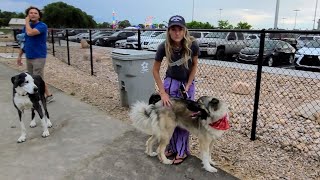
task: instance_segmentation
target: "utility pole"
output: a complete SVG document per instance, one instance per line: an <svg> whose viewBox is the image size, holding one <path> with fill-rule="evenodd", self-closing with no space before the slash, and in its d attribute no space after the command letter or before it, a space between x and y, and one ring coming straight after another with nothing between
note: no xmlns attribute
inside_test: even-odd
<svg viewBox="0 0 320 180"><path fill-rule="evenodd" d="M301 10L296 9L292 11L295 11L295 17L294 28L293 29L297 28L296 27L296 24L297 12Z"/></svg>
<svg viewBox="0 0 320 180"><path fill-rule="evenodd" d="M277 0L276 5L275 18L274 25L274 29L278 29L278 22L279 8L280 0Z"/></svg>
<svg viewBox="0 0 320 180"><path fill-rule="evenodd" d="M315 10L314 14L313 27L313 31L315 28L316 18L317 10L318 0L316 0Z"/></svg>
<svg viewBox="0 0 320 180"><path fill-rule="evenodd" d="M193 4L192 13L192 21L194 21L194 0L193 0Z"/></svg>

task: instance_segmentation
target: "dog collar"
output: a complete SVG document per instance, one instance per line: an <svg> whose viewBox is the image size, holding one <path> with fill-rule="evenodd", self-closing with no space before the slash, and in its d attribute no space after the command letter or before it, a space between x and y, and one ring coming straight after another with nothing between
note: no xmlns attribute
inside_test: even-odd
<svg viewBox="0 0 320 180"><path fill-rule="evenodd" d="M228 121L229 117L227 113L226 115L222 117L222 118L217 121L210 124L208 125L211 127L215 129L222 130L226 130L230 128L229 122Z"/></svg>

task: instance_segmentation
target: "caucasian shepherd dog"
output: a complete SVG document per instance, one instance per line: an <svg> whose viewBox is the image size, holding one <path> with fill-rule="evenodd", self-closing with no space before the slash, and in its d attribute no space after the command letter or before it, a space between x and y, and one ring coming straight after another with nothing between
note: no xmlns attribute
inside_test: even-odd
<svg viewBox="0 0 320 180"><path fill-rule="evenodd" d="M200 157L202 161L204 169L210 172L217 172L217 169L210 165L215 165L211 158L212 147L214 140L222 136L222 135L229 127L228 118L228 107L226 103L213 97L205 96L200 97L196 102L177 98L171 98L172 105L169 107L164 107L159 94L153 94L149 100L149 104L142 102L135 103L131 108L130 113L130 117L133 122L133 126L145 133L152 136L146 141L146 153L150 156L157 156L157 154L164 164L173 164L172 160L167 159L165 155L165 149L168 144L176 126L179 126L198 136L200 145ZM153 149L153 146L156 142L160 142L156 153Z"/></svg>

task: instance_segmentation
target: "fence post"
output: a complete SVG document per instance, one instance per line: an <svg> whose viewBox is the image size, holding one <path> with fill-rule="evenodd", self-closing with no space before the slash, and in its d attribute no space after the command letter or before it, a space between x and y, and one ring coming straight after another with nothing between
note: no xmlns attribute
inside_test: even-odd
<svg viewBox="0 0 320 180"><path fill-rule="evenodd" d="M91 41L92 35L92 31L90 28L89 33L90 47L90 55L91 69L91 75L94 75L93 68L93 60L92 45Z"/></svg>
<svg viewBox="0 0 320 180"><path fill-rule="evenodd" d="M138 31L138 50L139 50L143 49L141 47L141 32L139 28Z"/></svg>
<svg viewBox="0 0 320 180"><path fill-rule="evenodd" d="M70 51L69 46L68 33L68 29L66 29L66 34L67 48L67 53L68 61L68 65L70 65Z"/></svg>
<svg viewBox="0 0 320 180"><path fill-rule="evenodd" d="M52 46L53 56L55 56L54 42L53 29L51 29L51 34Z"/></svg>
<svg viewBox="0 0 320 180"><path fill-rule="evenodd" d="M256 139L256 132L257 120L259 104L259 100L261 83L262 68L263 62L264 47L265 41L265 29L262 29L260 36L260 43L258 61L257 75L256 82L255 97L254 102L254 106L252 123L251 138L249 139L254 140Z"/></svg>

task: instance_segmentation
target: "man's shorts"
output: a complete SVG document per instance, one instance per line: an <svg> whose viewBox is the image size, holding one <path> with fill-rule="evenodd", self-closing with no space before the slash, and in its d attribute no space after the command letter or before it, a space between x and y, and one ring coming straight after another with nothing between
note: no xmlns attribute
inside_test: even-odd
<svg viewBox="0 0 320 180"><path fill-rule="evenodd" d="M46 60L45 58L37 58L35 59L27 59L26 61L27 67L27 71L32 75L40 75L44 80L44 68Z"/></svg>

